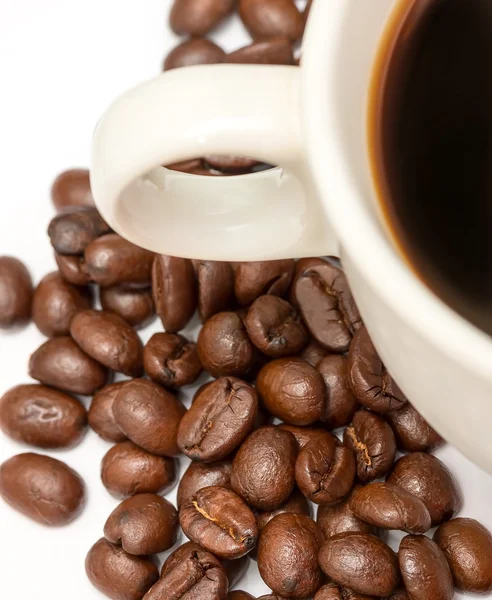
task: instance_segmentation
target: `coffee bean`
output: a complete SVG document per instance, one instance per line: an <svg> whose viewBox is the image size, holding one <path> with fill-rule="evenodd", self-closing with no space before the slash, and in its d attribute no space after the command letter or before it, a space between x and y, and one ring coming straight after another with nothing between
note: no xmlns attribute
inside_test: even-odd
<svg viewBox="0 0 492 600"><path fill-rule="evenodd" d="M91 281L90 277L85 268L85 260L83 256L63 256L55 253L55 258L61 277L67 282L77 286L87 286Z"/></svg>
<svg viewBox="0 0 492 600"><path fill-rule="evenodd" d="M402 588L401 588L397 590L387 599L390 600L411 600L410 597L406 591Z"/></svg>
<svg viewBox="0 0 492 600"><path fill-rule="evenodd" d="M55 180L52 186L51 193L52 201L56 209L60 211L67 207L78 206L94 206L94 200L91 191L89 171L85 169L70 169L60 174Z"/></svg>
<svg viewBox="0 0 492 600"><path fill-rule="evenodd" d="M260 533L266 525L268 523L275 517L280 514L301 514L310 517L312 516L311 506L304 496L299 490L295 490L284 504L275 510L260 512L256 514L257 521Z"/></svg>
<svg viewBox="0 0 492 600"><path fill-rule="evenodd" d="M348 362L346 357L341 355L331 354L322 359L316 367L323 377L327 392L326 409L322 419L327 428L331 430L348 425L352 420L359 404L350 387L348 375Z"/></svg>
<svg viewBox="0 0 492 600"><path fill-rule="evenodd" d="M431 455L423 453L413 453L399 458L386 481L400 486L423 501L430 513L432 526L436 526L452 518L460 510L462 503L461 493L453 476L446 466L437 458Z"/></svg>
<svg viewBox="0 0 492 600"><path fill-rule="evenodd" d="M158 314L166 331L170 333L178 332L186 326L194 314L197 304L197 286L192 262L187 259L156 255L152 272L152 283L155 306Z"/></svg>
<svg viewBox="0 0 492 600"><path fill-rule="evenodd" d="M430 529L431 523L430 515L423 501L399 486L389 483L373 483L359 489L350 499L350 508L356 516L366 522L383 529L400 530L415 534L424 534Z"/></svg>
<svg viewBox="0 0 492 600"><path fill-rule="evenodd" d="M360 410L355 413L351 426L346 428L344 434L344 444L355 452L356 456L358 478L363 482L368 482L386 475L392 466L396 453L396 444L393 432L391 428L382 417L365 410Z"/></svg>
<svg viewBox="0 0 492 600"><path fill-rule="evenodd" d="M240 590L236 590L228 593L227 600L255 600L255 599L252 595L247 592Z"/></svg>
<svg viewBox="0 0 492 600"><path fill-rule="evenodd" d="M64 463L51 457L32 453L24 453L12 457L0 465L0 496L11 506L31 519L47 526L62 526L71 522L81 513L85 499L84 483L78 474Z"/></svg>
<svg viewBox="0 0 492 600"><path fill-rule="evenodd" d="M325 435L326 430L319 428L312 428L295 426L282 423L279 426L280 429L288 431L294 435L298 444L300 450L302 450L309 442Z"/></svg>
<svg viewBox="0 0 492 600"><path fill-rule="evenodd" d="M260 537L258 549L258 567L262 578L274 593L289 597L308 597L315 593L321 585L323 576L318 564L317 556L322 544L322 534L314 521L305 515L293 514L280 514L270 521L263 529Z"/></svg>
<svg viewBox="0 0 492 600"><path fill-rule="evenodd" d="M158 570L152 558L127 554L121 547L111 543L102 537L88 552L85 563L86 574L93 585L104 594L113 600L141 600L158 578Z"/></svg>
<svg viewBox="0 0 492 600"><path fill-rule="evenodd" d="M257 388L264 405L271 414L289 424L302 426L311 424L320 419L324 413L326 404L326 388L322 377L318 371L308 363L298 358L281 358L273 361L264 366L259 373L257 379Z"/></svg>
<svg viewBox="0 0 492 600"><path fill-rule="evenodd" d="M198 336L197 347L199 358L204 368L214 377L229 376L241 377L247 375L252 368L256 357L255 349L248 336L243 323L235 312L223 312L215 315L204 324Z"/></svg>
<svg viewBox="0 0 492 600"><path fill-rule="evenodd" d="M338 534L350 532L367 533L375 533L374 528L356 516L350 507L351 498L356 494L358 490L362 489L360 485L355 485L350 495L343 500L331 505L323 505L319 506L317 514L317 522L326 540Z"/></svg>
<svg viewBox="0 0 492 600"><path fill-rule="evenodd" d="M212 64L218 64L224 62L226 55L223 49L208 39L198 37L194 37L181 43L172 50L165 59L163 65L163 71L195 65ZM201 174L200 171L205 169L199 160L197 166L198 172L195 174ZM180 169L171 169L174 170L182 170ZM184 172L191 172L187 170Z"/></svg>
<svg viewBox="0 0 492 600"><path fill-rule="evenodd" d="M221 172L235 174L242 174L251 172L251 171L254 166L260 164L254 159L230 155L206 155L203 160L205 164L210 168L215 169Z"/></svg>
<svg viewBox="0 0 492 600"><path fill-rule="evenodd" d="M101 478L104 485L112 495L118 498L122 498L142 493L154 493L165 494L174 486L176 479L176 464L175 459L151 454L130 441L115 444L103 457L101 467Z"/></svg>
<svg viewBox="0 0 492 600"><path fill-rule="evenodd" d="M114 312L123 318L132 326L138 329L143 328L150 324L156 315L151 289L145 289L141 290L129 289L118 286L106 287L100 289L100 301L103 310Z"/></svg>
<svg viewBox="0 0 492 600"><path fill-rule="evenodd" d="M110 515L104 527L104 534L107 540L122 547L128 553L134 555L149 555L165 551L175 544L178 533L178 513L172 504L160 496L153 494L139 494L123 501Z"/></svg>
<svg viewBox="0 0 492 600"><path fill-rule="evenodd" d="M386 417L394 432L397 444L400 449L412 452L427 451L429 452L444 444L444 440L425 420L408 401L400 410L394 411L386 414Z"/></svg>
<svg viewBox="0 0 492 600"><path fill-rule="evenodd" d="M412 600L452 600L454 596L453 580L450 569L445 556L436 543L424 536L418 536L408 535L401 541L398 558L402 576L405 586Z"/></svg>
<svg viewBox="0 0 492 600"><path fill-rule="evenodd" d="M386 413L400 409L407 402L406 398L383 364L370 338L366 328L362 327L355 335L351 344L348 357L349 363L349 377L352 390L361 404L375 412Z"/></svg>
<svg viewBox="0 0 492 600"><path fill-rule="evenodd" d="M313 339L304 349L301 353L300 357L316 368L324 357L328 355L328 351L319 344Z"/></svg>
<svg viewBox="0 0 492 600"><path fill-rule="evenodd" d="M291 42L286 38L279 37L274 39L253 43L227 55L226 62L230 63L251 64L294 65L294 57Z"/></svg>
<svg viewBox="0 0 492 600"><path fill-rule="evenodd" d="M286 294L291 281L294 269L294 260L275 260L277 261L254 262L238 263L235 267L235 294L237 300L241 306L246 306L250 304L257 298L262 295L269 294L282 297Z"/></svg>
<svg viewBox="0 0 492 600"><path fill-rule="evenodd" d="M310 442L300 451L295 468L296 481L300 490L308 499L317 504L330 504L338 501L345 497L350 491L354 482L356 467L354 455L352 451L342 445L335 436L327 432L324 435Z"/></svg>
<svg viewBox="0 0 492 600"><path fill-rule="evenodd" d="M217 486L231 489L231 483L230 483L232 468L232 463L229 459L211 463L191 462L180 481L177 494L177 503L178 509L187 502L202 488L213 486Z"/></svg>
<svg viewBox="0 0 492 600"><path fill-rule="evenodd" d="M253 38L259 40L282 36L286 37L293 41L298 40L302 35L304 28L304 22L303 17L297 8L293 0L239 0L239 10L241 18Z"/></svg>
<svg viewBox="0 0 492 600"><path fill-rule="evenodd" d="M233 492L225 488L213 486L199 490L192 499L181 507L179 514L181 525L186 536L220 558L234 559L239 558L253 549L256 544L258 533L257 523L254 515L242 499Z"/></svg>
<svg viewBox="0 0 492 600"><path fill-rule="evenodd" d="M154 454L172 457L180 454L177 442L178 427L186 409L174 395L153 382L143 379L134 379L120 389L113 403L113 413L116 422L129 439L145 450Z"/></svg>
<svg viewBox="0 0 492 600"><path fill-rule="evenodd" d="M186 34L194 36L204 35L214 28L226 17L232 13L235 7L235 0L174 0L170 16L170 23L172 30L176 33L181 35Z"/></svg>
<svg viewBox="0 0 492 600"><path fill-rule="evenodd" d="M462 591L470 593L483 594L492 593L492 534L480 523L474 519L456 518L442 524L435 533L433 538L444 553L453 575L455 586Z"/></svg>
<svg viewBox="0 0 492 600"><path fill-rule="evenodd" d="M0 256L0 329L4 329L24 324L30 319L31 313L31 305L33 294L33 289L31 277L27 269L21 261L15 258L7 256Z"/></svg>
<svg viewBox="0 0 492 600"><path fill-rule="evenodd" d="M0 427L4 433L16 441L42 448L65 448L74 446L81 441L85 433L87 421L87 415L84 406L77 400L61 392L43 385L34 384L18 385L7 391L0 400Z"/></svg>
<svg viewBox="0 0 492 600"><path fill-rule="evenodd" d="M257 600L286 600L286 598L276 594L270 594L262 596ZM293 600L297 600L295 599L290 599Z"/></svg>
<svg viewBox="0 0 492 600"><path fill-rule="evenodd" d="M202 366L198 357L196 345L180 335L165 333L156 333L150 339L144 348L143 358L144 370L153 381L170 388L177 388L192 384L200 375L202 371Z"/></svg>
<svg viewBox="0 0 492 600"><path fill-rule="evenodd" d="M198 283L198 310L200 318L202 322L206 321L217 313L229 310L234 306L234 274L231 266L228 262L195 260L193 263Z"/></svg>
<svg viewBox="0 0 492 600"><path fill-rule="evenodd" d="M306 258L302 258L296 261L295 266L294 272L291 283L289 293L289 300L292 305L299 309L296 296L296 284L298 280L303 274L307 269L313 266L319 266L325 264L327 261L322 258L318 257L308 257ZM326 348L323 352L327 353Z"/></svg>
<svg viewBox="0 0 492 600"><path fill-rule="evenodd" d="M82 351L70 337L63 336L51 339L44 343L31 355L29 363L29 375L42 383L64 391L76 394L91 395L104 386L108 377L108 370Z"/></svg>
<svg viewBox="0 0 492 600"><path fill-rule="evenodd" d="M334 583L329 583L321 588L315 595L314 600L376 600L376 597L370 597L364 594L360 594L352 591L347 588L341 587Z"/></svg>
<svg viewBox="0 0 492 600"><path fill-rule="evenodd" d="M127 382L118 382L104 387L93 397L88 415L89 426L104 440L117 443L127 440L127 437L115 421L112 408L114 400L120 390Z"/></svg>
<svg viewBox="0 0 492 600"><path fill-rule="evenodd" d="M88 245L85 251L85 268L92 281L106 287L124 284L127 287L145 288L150 286L152 266L155 254L137 246L116 234L112 233L101 236Z"/></svg>
<svg viewBox="0 0 492 600"><path fill-rule="evenodd" d="M118 315L105 311L85 310L76 314L72 321L70 328L70 333L81 349L98 362L113 370L131 376L139 376L142 372L142 358L143 350L141 340L129 324Z"/></svg>
<svg viewBox="0 0 492 600"><path fill-rule="evenodd" d="M400 581L400 576L397 557L391 549L379 539L371 534L357 533L352 532L338 534L328 539L322 547L319 553L319 562L323 572L335 582L362 594L378 596L388 596L393 592Z"/></svg>
<svg viewBox="0 0 492 600"><path fill-rule="evenodd" d="M179 426L177 442L181 451L191 459L210 462L224 458L237 448L253 429L257 413L258 401L255 389L240 379L229 377L222 377L203 390L183 417Z"/></svg>
<svg viewBox="0 0 492 600"><path fill-rule="evenodd" d="M87 206L81 207L73 207L65 210L53 218L48 227L48 235L55 252L61 255L82 255L90 243L99 237L112 231L103 219L95 207Z"/></svg>

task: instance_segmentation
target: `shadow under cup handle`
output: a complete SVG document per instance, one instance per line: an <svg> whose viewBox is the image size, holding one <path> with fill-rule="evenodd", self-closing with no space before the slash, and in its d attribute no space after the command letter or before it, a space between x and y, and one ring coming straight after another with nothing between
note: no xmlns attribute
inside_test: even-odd
<svg viewBox="0 0 492 600"><path fill-rule="evenodd" d="M337 245L313 186L306 159L301 111L301 71L299 67L234 65L212 65L186 68L167 72L128 91L113 104L99 122L94 135L91 171L91 183L96 204L103 216L116 232L138 245L162 254L213 260L261 260L337 253ZM213 177L184 174L164 169L162 165L208 154L245 156L280 166L269 171L234 177Z"/></svg>

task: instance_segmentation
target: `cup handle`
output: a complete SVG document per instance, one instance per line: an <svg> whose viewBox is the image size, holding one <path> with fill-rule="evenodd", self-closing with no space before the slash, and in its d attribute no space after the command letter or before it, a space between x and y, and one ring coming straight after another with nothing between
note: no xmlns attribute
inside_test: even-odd
<svg viewBox="0 0 492 600"><path fill-rule="evenodd" d="M305 151L301 107L301 71L300 67L252 65L212 65L186 68L167 72L128 91L113 104L99 122L93 140L91 183L96 204L101 213L114 230L134 243L157 253L212 260L262 260L338 253L338 245L330 227L310 175ZM279 166L268 171L235 177L211 177L177 173L160 166L208 154L245 156Z"/></svg>

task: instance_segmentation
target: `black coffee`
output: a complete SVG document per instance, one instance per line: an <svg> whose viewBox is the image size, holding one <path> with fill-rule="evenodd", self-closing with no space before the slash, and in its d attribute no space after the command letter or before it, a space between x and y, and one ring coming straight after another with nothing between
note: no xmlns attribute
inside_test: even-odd
<svg viewBox="0 0 492 600"><path fill-rule="evenodd" d="M403 0L395 14L383 42L374 77L371 97L370 140L373 168L383 208L395 237L405 256L425 282L452 307L478 326L492 335L492 0Z"/></svg>

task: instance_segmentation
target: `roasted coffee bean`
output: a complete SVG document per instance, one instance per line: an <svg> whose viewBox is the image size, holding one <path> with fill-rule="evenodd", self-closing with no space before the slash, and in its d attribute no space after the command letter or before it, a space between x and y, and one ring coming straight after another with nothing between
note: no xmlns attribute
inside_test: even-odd
<svg viewBox="0 0 492 600"><path fill-rule="evenodd" d="M179 172L202 175L208 174L208 170L203 165L202 159L199 158L195 159L191 159L170 164L164 166L168 169Z"/></svg>
<svg viewBox="0 0 492 600"><path fill-rule="evenodd" d="M55 252L61 255L82 255L90 243L99 237L112 231L103 219L95 207L85 206L83 207L75 207L65 210L52 219L48 228L48 235Z"/></svg>
<svg viewBox="0 0 492 600"><path fill-rule="evenodd" d="M153 381L170 388L177 388L194 383L202 371L202 366L198 356L196 344L177 334L163 333L156 333L150 339L144 348L143 357L144 370Z"/></svg>
<svg viewBox="0 0 492 600"><path fill-rule="evenodd" d="M483 594L492 593L492 533L475 519L456 518L442 524L435 533L433 538L444 553L453 575L455 586L462 591L470 593Z"/></svg>
<svg viewBox="0 0 492 600"><path fill-rule="evenodd" d="M255 600L255 599L252 595L247 592L240 590L236 590L228 593L227 600Z"/></svg>
<svg viewBox="0 0 492 600"><path fill-rule="evenodd" d="M255 349L239 316L234 312L223 312L215 315L204 324L199 334L197 344L198 355L203 366L213 377L230 376L240 377L247 375L252 369L256 356Z"/></svg>
<svg viewBox="0 0 492 600"><path fill-rule="evenodd" d="M251 172L252 168L260 163L254 159L244 157L229 155L205 155L203 161L210 168L215 169L221 172L235 174L242 174Z"/></svg>
<svg viewBox="0 0 492 600"><path fill-rule="evenodd" d="M311 441L324 436L326 432L326 430L319 428L312 428L295 426L282 423L278 428L288 431L294 435L299 446L299 450L303 449L305 445Z"/></svg>
<svg viewBox="0 0 492 600"><path fill-rule="evenodd" d="M85 310L76 314L71 323L70 333L81 349L98 362L113 370L131 376L139 376L142 372L142 358L143 350L141 340L129 324L118 315L107 311Z"/></svg>
<svg viewBox="0 0 492 600"><path fill-rule="evenodd" d="M112 233L101 236L94 241L85 249L85 268L92 281L106 287L124 284L127 287L145 288L151 285L151 276L154 253L137 246L116 234Z"/></svg>
<svg viewBox="0 0 492 600"><path fill-rule="evenodd" d="M117 443L127 440L127 436L123 432L115 420L112 409L114 400L120 390L127 382L124 381L108 385L103 388L93 397L88 414L88 419L90 427L104 440Z"/></svg>
<svg viewBox="0 0 492 600"><path fill-rule="evenodd" d="M317 266L325 264L327 261L322 258L318 257L308 257L306 258L302 258L297 261L296 260L294 272L291 283L289 294L289 300L292 305L299 309L296 297L296 282L307 269L313 266ZM328 352L324 349L325 354Z"/></svg>
<svg viewBox="0 0 492 600"><path fill-rule="evenodd" d="M306 324L312 335L322 346L333 352L344 352L348 349L354 333L361 325L361 318L345 277L343 271L330 263L325 263L311 266L303 270L295 283L294 294L298 306Z"/></svg>
<svg viewBox="0 0 492 600"><path fill-rule="evenodd" d="M257 388L264 405L271 414L289 424L301 426L309 425L319 420L324 413L326 404L326 388L322 377L318 371L304 360L297 358L281 358L273 361L265 365L258 374L257 381Z"/></svg>
<svg viewBox="0 0 492 600"><path fill-rule="evenodd" d="M60 174L55 180L52 186L51 193L52 201L56 209L59 211L71 206L94 206L94 200L91 191L89 171L85 169L70 169Z"/></svg>
<svg viewBox="0 0 492 600"><path fill-rule="evenodd" d="M32 313L33 319L40 332L49 337L69 335L71 322L76 314L91 307L92 297L89 288L83 287L76 287L66 282L58 272L54 272L45 276L38 285L33 295Z"/></svg>
<svg viewBox="0 0 492 600"><path fill-rule="evenodd" d="M397 557L390 547L373 535L369 534L351 532L338 534L329 538L322 547L319 553L319 563L324 573L336 583L349 588L357 592L371 596L389 596L395 589L400 581L400 576Z"/></svg>
<svg viewBox="0 0 492 600"><path fill-rule="evenodd" d="M227 55L226 62L230 63L253 64L294 65L294 60L293 49L290 41L286 38L279 37L261 42L257 42L241 48Z"/></svg>
<svg viewBox="0 0 492 600"><path fill-rule="evenodd" d="M411 600L410 597L406 591L402 588L401 588L397 590L387 599L390 600Z"/></svg>
<svg viewBox="0 0 492 600"><path fill-rule="evenodd" d="M206 34L215 27L226 17L232 13L235 7L236 0L175 0L170 15L170 23L172 30L176 33L181 35L186 34L194 36L200 36Z"/></svg>
<svg viewBox="0 0 492 600"><path fill-rule="evenodd" d="M13 508L35 521L48 526L62 526L71 522L81 513L85 499L84 483L78 474L64 463L51 457L32 453L24 453L12 457L0 465L0 496Z"/></svg>
<svg viewBox="0 0 492 600"><path fill-rule="evenodd" d="M415 534L424 534L430 529L431 523L430 515L423 501L399 486L389 483L373 483L359 489L352 496L350 502L350 508L357 517L381 529L400 530Z"/></svg>
<svg viewBox="0 0 492 600"><path fill-rule="evenodd" d="M369 409L379 413L388 413L402 408L407 401L404 395L383 364L369 336L367 330L364 325L356 333L350 346L349 355L349 378L352 389L359 402Z"/></svg>
<svg viewBox="0 0 492 600"><path fill-rule="evenodd" d="M304 496L299 490L295 490L284 504L280 507L274 510L261 512L256 513L257 522L260 531L275 517L280 514L301 514L310 517L312 516L311 506Z"/></svg>
<svg viewBox="0 0 492 600"><path fill-rule="evenodd" d="M302 35L304 28L304 21L303 17L297 8L293 0L239 0L239 10L241 18L253 38L259 40L282 36L294 41L298 40Z"/></svg>
<svg viewBox="0 0 492 600"><path fill-rule="evenodd" d="M390 483L400 486L423 501L430 513L432 526L436 526L452 518L460 510L462 503L461 494L456 481L446 466L437 458L431 455L423 453L412 453L401 458L397 461L391 473L387 479Z"/></svg>
<svg viewBox="0 0 492 600"><path fill-rule="evenodd" d="M262 295L269 294L282 297L286 294L291 281L294 269L294 261L289 259L272 261L239 263L235 265L235 292L236 298L241 306L246 306L250 304L257 298Z"/></svg>
<svg viewBox="0 0 492 600"><path fill-rule="evenodd" d="M218 64L224 62L226 55L223 49L208 39L198 37L194 37L181 43L170 52L165 59L163 65L163 71L189 66L204 64ZM197 163L198 175L200 171L205 170L200 160ZM180 169L171 169L174 170L182 170Z"/></svg>
<svg viewBox="0 0 492 600"><path fill-rule="evenodd" d="M286 598L276 594L270 594L262 596L257 600L287 600ZM290 599L293 600L297 600L295 599Z"/></svg>
<svg viewBox="0 0 492 600"><path fill-rule="evenodd" d="M191 462L180 481L177 493L177 503L178 509L187 502L202 488L213 486L217 486L231 489L231 483L230 483L232 468L232 462L228 459L211 463Z"/></svg>
<svg viewBox="0 0 492 600"><path fill-rule="evenodd" d="M104 527L104 535L108 541L120 545L128 553L134 555L149 555L165 551L175 544L178 533L178 513L172 504L160 496L153 494L139 494L123 501L110 515Z"/></svg>
<svg viewBox="0 0 492 600"><path fill-rule="evenodd" d="M398 554L399 563L404 584L412 600L452 600L454 597L453 578L445 556L437 544L425 536L418 536L408 535L401 542Z"/></svg>
<svg viewBox="0 0 492 600"><path fill-rule="evenodd" d="M396 453L396 443L392 429L384 419L378 415L365 410L359 410L354 416L351 426L346 428L344 434L344 444L355 452L356 456L358 478L363 482L368 482L386 475L392 466Z"/></svg>
<svg viewBox="0 0 492 600"><path fill-rule="evenodd" d="M114 312L123 318L132 326L138 329L143 328L152 322L156 314L151 289L146 289L140 290L128 289L118 286L113 287L105 287L100 289L100 301L103 310Z"/></svg>
<svg viewBox="0 0 492 600"><path fill-rule="evenodd" d="M108 377L107 369L82 351L71 337L64 336L51 339L44 343L31 355L29 363L29 375L42 383L64 391L76 394L91 395L104 386Z"/></svg>
<svg viewBox="0 0 492 600"><path fill-rule="evenodd" d="M198 282L198 310L201 321L205 322L215 314L231 309L235 305L234 290L234 274L231 265L227 262L195 260L193 264Z"/></svg>
<svg viewBox="0 0 492 600"><path fill-rule="evenodd" d="M400 410L394 411L386 414L386 418L390 424L394 432L397 444L399 448L410 452L431 451L444 444L444 440L417 411L408 401Z"/></svg>
<svg viewBox="0 0 492 600"><path fill-rule="evenodd" d="M313 339L304 349L301 353L300 357L316 368L319 364L323 358L330 353Z"/></svg>
<svg viewBox="0 0 492 600"><path fill-rule="evenodd" d="M322 359L317 366L317 369L321 374L324 380L327 392L326 405L326 409L322 419L323 423L331 430L348 425L352 420L359 404L350 387L348 376L348 362L346 357L341 355L331 354Z"/></svg>
<svg viewBox="0 0 492 600"><path fill-rule="evenodd" d="M26 323L29 319L31 315L31 306L33 295L33 289L31 277L28 270L21 261L15 258L7 256L0 256L0 329L8 328Z"/></svg>
<svg viewBox="0 0 492 600"><path fill-rule="evenodd" d="M90 550L86 557L85 566L87 576L93 585L104 594L113 600L141 600L154 583L158 580L158 569L151 557L133 556L125 552L121 547L111 543L102 537Z"/></svg>
<svg viewBox="0 0 492 600"><path fill-rule="evenodd" d="M343 500L334 504L319 506L316 519L326 541L337 534L350 532L365 533L374 533L374 528L357 517L350 508L350 501L354 494L361 489L361 485L355 485L350 495Z"/></svg>
<svg viewBox="0 0 492 600"><path fill-rule="evenodd" d="M67 282L76 286L87 286L91 281L90 277L85 268L85 260L83 256L63 256L55 253L55 258L61 277Z"/></svg>
<svg viewBox="0 0 492 600"><path fill-rule="evenodd" d="M321 585L323 578L318 562L317 557L323 541L321 533L315 522L305 515L293 514L280 514L270 521L263 529L260 538L258 548L258 566L262 579L275 593L285 596L306 598L315 593Z"/></svg>
<svg viewBox="0 0 492 600"><path fill-rule="evenodd" d="M165 494L174 486L176 479L176 464L175 459L151 454L130 441L125 441L115 445L103 457L101 467L101 478L104 485L113 496L121 498L142 493L154 493Z"/></svg>
<svg viewBox="0 0 492 600"><path fill-rule="evenodd" d="M145 379L134 379L122 387L115 398L113 404L113 413L116 422L129 439L145 450L154 454L173 457L179 454L179 450L177 442L178 427L186 409L174 395L157 384Z"/></svg>
<svg viewBox="0 0 492 600"><path fill-rule="evenodd" d="M329 583L321 588L315 595L314 600L376 600L376 597L370 597L364 594L360 594L352 591L347 588L341 587L337 584L333 583Z"/></svg>
<svg viewBox="0 0 492 600"><path fill-rule="evenodd" d="M239 449L233 461L231 480L233 490L238 494L251 506L263 511L274 510L280 507L286 502L293 491L295 484L295 466L298 450L298 446L293 435L274 426L267 426L254 431L244 442Z"/></svg>
<svg viewBox="0 0 492 600"><path fill-rule="evenodd" d="M255 423L258 407L258 398L255 389L243 381L233 377L222 377L203 390L183 417L179 426L177 441L180 450L191 459L210 462L224 458L237 448L252 430Z"/></svg>
<svg viewBox="0 0 492 600"><path fill-rule="evenodd" d="M84 406L77 400L63 393L43 385L33 384L26 384L12 388L4 394L0 401L0 427L4 433L16 441L41 448L64 448L71 447L80 442L85 433L87 421L87 415Z"/></svg>
<svg viewBox="0 0 492 600"><path fill-rule="evenodd" d="M181 507L179 514L181 527L187 537L220 558L235 559L245 555L255 547L258 535L258 529L255 516L241 498L233 492L225 488L214 486L200 489L192 499Z"/></svg>
<svg viewBox="0 0 492 600"><path fill-rule="evenodd" d="M186 326L192 317L197 306L197 286L192 262L187 259L156 255L152 272L152 286L156 308L158 314L166 331L170 333L178 332Z"/></svg>

